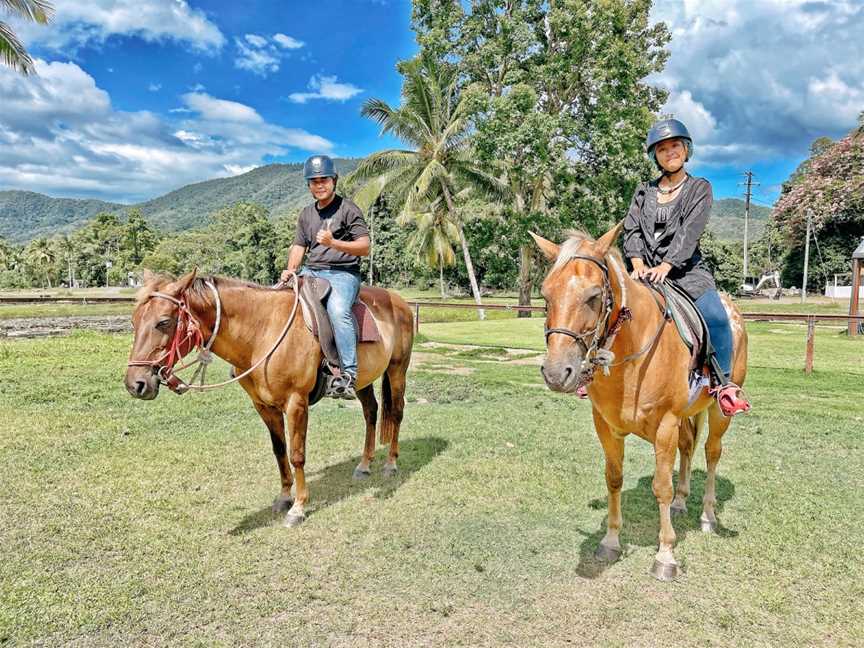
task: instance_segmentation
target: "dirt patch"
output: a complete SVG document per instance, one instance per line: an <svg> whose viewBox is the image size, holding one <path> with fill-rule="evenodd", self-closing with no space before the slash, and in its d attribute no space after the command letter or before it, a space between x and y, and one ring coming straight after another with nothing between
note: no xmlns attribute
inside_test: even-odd
<svg viewBox="0 0 864 648"><path fill-rule="evenodd" d="M93 330L105 332L131 332L132 328L130 319L128 315L119 315L117 316L85 316L5 319L0 321L0 338L26 338L45 337L68 334L75 330Z"/></svg>

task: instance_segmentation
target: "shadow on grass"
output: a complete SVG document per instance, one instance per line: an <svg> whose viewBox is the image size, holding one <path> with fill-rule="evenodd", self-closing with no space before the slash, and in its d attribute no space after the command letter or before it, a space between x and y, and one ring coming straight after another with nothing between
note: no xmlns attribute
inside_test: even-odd
<svg viewBox="0 0 864 648"><path fill-rule="evenodd" d="M622 560L627 558L629 546L656 547L658 543L659 523L659 511L652 489L653 474L642 477L634 488L622 491L622 507L623 523L621 531L621 541L625 551ZM687 501L688 510L686 514L673 516L673 524L676 534L676 546L680 547L689 532L701 533L700 518L702 511L702 500L707 472L695 468L691 474L691 491ZM579 531L585 538L581 544L579 563L576 570L579 575L586 578L595 578L601 575L611 564L595 558L594 553L606 532L606 519L595 533ZM737 537L737 531L723 527L721 516L725 502L734 497L735 487L732 482L718 474L715 479L717 501L715 511L718 517L718 537ZM607 499L592 499L587 505L595 510L607 507Z"/></svg>
<svg viewBox="0 0 864 648"><path fill-rule="evenodd" d="M315 513L346 498L355 496L369 489L374 489L376 499L387 499L416 472L432 461L448 447L448 441L438 437L424 437L400 441L399 447L398 472L394 477L384 478L381 472L387 450L376 452L376 460L372 465L372 475L366 479L358 481L352 478L354 469L360 460L360 455L311 473L307 473L307 481L312 505L307 508L307 516L311 517ZM274 514L269 503L265 507L244 517L228 534L232 535L241 535L269 525L284 514Z"/></svg>

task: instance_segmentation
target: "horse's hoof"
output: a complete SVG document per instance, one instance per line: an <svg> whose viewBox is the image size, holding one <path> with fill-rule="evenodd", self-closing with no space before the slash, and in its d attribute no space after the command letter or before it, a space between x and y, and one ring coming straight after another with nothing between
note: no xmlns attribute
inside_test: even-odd
<svg viewBox="0 0 864 648"><path fill-rule="evenodd" d="M673 503L670 508L671 514L675 516L687 514L688 510L686 504L677 505Z"/></svg>
<svg viewBox="0 0 864 648"><path fill-rule="evenodd" d="M362 469L359 467L355 467L353 474L353 479L359 481L367 479L371 476L371 472L368 468Z"/></svg>
<svg viewBox="0 0 864 648"><path fill-rule="evenodd" d="M715 520L711 520L701 519L700 524L701 532L711 534L717 533L718 528L718 524Z"/></svg>
<svg viewBox="0 0 864 648"><path fill-rule="evenodd" d="M666 582L675 580L679 576L680 572L679 567L677 563L663 563L655 559L650 572L656 579Z"/></svg>
<svg viewBox="0 0 864 648"><path fill-rule="evenodd" d="M273 500L271 509L273 514L279 514L288 511L292 507L294 502L293 498L287 498L280 496Z"/></svg>
<svg viewBox="0 0 864 648"><path fill-rule="evenodd" d="M286 514L283 526L290 528L296 527L300 525L305 521L306 517L304 514L294 514L290 513Z"/></svg>
<svg viewBox="0 0 864 648"><path fill-rule="evenodd" d="M383 477L387 478L395 476L398 472L398 468L396 465L386 464L383 468Z"/></svg>
<svg viewBox="0 0 864 648"><path fill-rule="evenodd" d="M619 549L613 548L602 544L600 544L595 552L594 556L598 560L611 563L618 561L623 552Z"/></svg>

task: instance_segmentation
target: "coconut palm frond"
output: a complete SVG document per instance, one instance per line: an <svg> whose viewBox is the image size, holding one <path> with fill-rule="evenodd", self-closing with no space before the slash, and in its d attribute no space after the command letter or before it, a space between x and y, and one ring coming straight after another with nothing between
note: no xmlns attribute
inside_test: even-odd
<svg viewBox="0 0 864 648"><path fill-rule="evenodd" d="M29 75L35 73L35 66L32 59L20 41L11 29L6 23L0 22L0 60L8 66L11 67L24 75Z"/></svg>
<svg viewBox="0 0 864 648"><path fill-rule="evenodd" d="M373 98L364 102L361 112L362 115L376 121L381 127L381 134L390 134L407 143L419 147L422 141L422 135L418 131L418 125L414 119L402 109L393 109L383 100Z"/></svg>
<svg viewBox="0 0 864 648"><path fill-rule="evenodd" d="M54 9L53 5L45 0L1 0L0 7L6 8L9 12L15 14L19 17L29 21L44 24L51 20L54 14Z"/></svg>
<svg viewBox="0 0 864 648"><path fill-rule="evenodd" d="M495 201L507 200L511 198L511 191L507 182L503 179L495 176L479 168L466 160L456 160L450 165L454 175L465 184L472 187L477 195L485 199Z"/></svg>
<svg viewBox="0 0 864 648"><path fill-rule="evenodd" d="M375 153L362 160L355 170L345 178L345 185L352 187L389 172L402 168L415 165L418 157L414 151L391 149Z"/></svg>

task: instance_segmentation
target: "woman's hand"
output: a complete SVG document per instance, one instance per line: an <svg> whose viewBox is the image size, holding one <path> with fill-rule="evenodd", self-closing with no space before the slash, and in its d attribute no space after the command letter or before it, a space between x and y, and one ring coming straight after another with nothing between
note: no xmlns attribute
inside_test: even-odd
<svg viewBox="0 0 864 648"><path fill-rule="evenodd" d="M641 280L647 270L644 263L641 258L631 258L630 260L633 268L630 274L631 278L635 280Z"/></svg>
<svg viewBox="0 0 864 648"><path fill-rule="evenodd" d="M643 272L642 276L646 278L651 282L657 284L662 283L666 278L673 267L667 262L663 262L656 266L642 271Z"/></svg>

